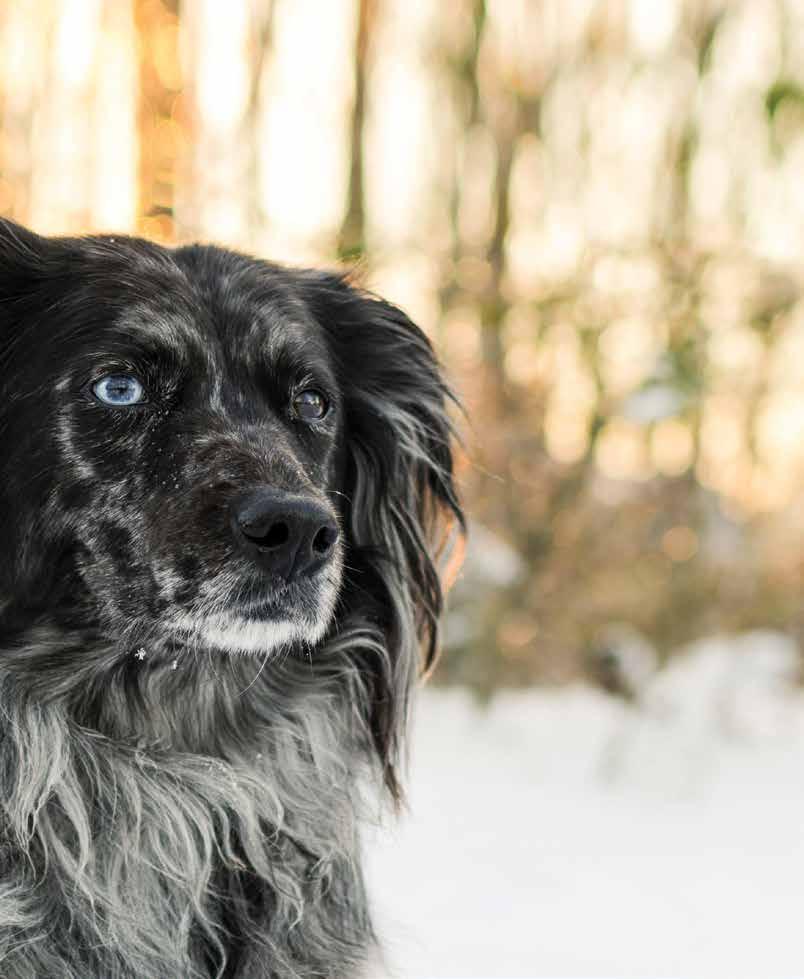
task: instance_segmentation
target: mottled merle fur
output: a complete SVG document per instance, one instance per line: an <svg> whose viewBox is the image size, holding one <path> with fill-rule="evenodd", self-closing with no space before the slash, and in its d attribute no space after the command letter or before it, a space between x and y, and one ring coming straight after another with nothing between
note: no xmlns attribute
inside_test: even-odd
<svg viewBox="0 0 804 979"><path fill-rule="evenodd" d="M397 774L410 692L421 662L434 658L442 596L436 562L446 526L463 527L454 485L447 389L427 338L399 309L354 287L340 274L286 268L212 246L168 248L130 237L44 238L9 222L0 222L0 525L4 536L0 562L0 974L8 979L125 979L352 977L360 974L375 942L361 870L358 835L363 785L374 779L397 798ZM261 485L309 495L331 509L342 532L335 556L323 573L274 588L234 545L227 509L234 495ZM93 380L114 370L135 373L149 392L146 403L126 408L105 406L92 395ZM294 390L313 383L332 403L325 420L307 423L288 411Z"/></svg>

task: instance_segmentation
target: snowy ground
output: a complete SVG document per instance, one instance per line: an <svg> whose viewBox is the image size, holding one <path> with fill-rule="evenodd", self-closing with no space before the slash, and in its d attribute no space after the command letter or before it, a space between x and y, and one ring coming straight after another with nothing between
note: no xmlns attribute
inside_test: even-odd
<svg viewBox="0 0 804 979"><path fill-rule="evenodd" d="M793 684L797 652L777 636L757 633L737 640L708 640L653 677L636 708L584 687L499 693L488 708L477 706L465 690L424 690L419 703L410 787L411 816L369 842L370 883L387 952L388 975L404 979L427 977L665 976L736 977L804 976L804 697Z"/></svg>

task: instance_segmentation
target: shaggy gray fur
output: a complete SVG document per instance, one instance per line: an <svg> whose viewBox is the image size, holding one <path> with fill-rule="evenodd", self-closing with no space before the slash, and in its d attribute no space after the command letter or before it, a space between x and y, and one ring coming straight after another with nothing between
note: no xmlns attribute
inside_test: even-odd
<svg viewBox="0 0 804 979"><path fill-rule="evenodd" d="M259 665L235 661L219 666L220 672L199 661L191 689L167 667L149 673L140 709L159 717L172 710L188 712L181 736L208 752L161 747L159 737L113 738L82 726L65 698L34 697L6 674L0 683L4 736L0 749L5 834L0 891L0 956L3 976L70 979L235 975L257 979L356 975L373 939L360 870L358 845L359 787L372 740L356 706L366 701L365 679L356 668L344 669L336 647L322 652L315 677L298 661L273 665L271 709L247 687ZM386 655L378 634L345 626L338 641L377 657ZM234 923L245 944L235 972L227 970L222 931ZM43 635L13 656L35 657L60 637ZM247 730L249 750L224 750L221 741L229 734L235 744ZM114 692L109 691L109 714L115 713ZM254 908L253 893L263 893Z"/></svg>

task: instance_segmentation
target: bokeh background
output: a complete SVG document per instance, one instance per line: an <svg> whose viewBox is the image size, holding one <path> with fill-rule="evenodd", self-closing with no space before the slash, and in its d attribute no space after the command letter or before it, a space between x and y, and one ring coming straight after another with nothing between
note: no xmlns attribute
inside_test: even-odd
<svg viewBox="0 0 804 979"><path fill-rule="evenodd" d="M688 790L689 761L715 730L781 738L786 758L797 758L786 709L798 695L804 573L804 4L797 0L34 0L0 4L0 212L45 233L126 230L170 243L203 238L289 263L353 265L363 283L405 308L431 337L467 410L458 476L471 517L466 566L451 595L441 664L423 710L479 731L478 696L501 720L483 744L521 752L518 773L536 791L533 761L568 718L579 717L576 743L604 745L597 761L577 761L580 784L628 766L621 759L649 736L630 731L635 722L665 723L657 781ZM611 928L599 928L600 953L585 968L626 974L616 922L633 918L646 890L634 882L633 904L610 901ZM505 960L487 939L488 967L479 946L449 974L495 975ZM570 956L509 960L510 976L573 968ZM607 905L601 884L600 903L588 909L567 897L568 915L583 930ZM488 915L462 910L453 943L479 933ZM481 835L463 851L494 866L495 837ZM667 716L696 718L680 746L667 733ZM537 875L545 854L527 850L511 861ZM778 971L804 974L804 963L783 947ZM731 929L732 971L752 960ZM738 778L728 808L751 792L756 773ZM663 959L633 959L639 974L660 973ZM591 698L582 710L575 699L544 699L547 689ZM694 970L706 961L700 945L680 961ZM647 804L640 796L621 810L626 823ZM767 697L744 715L746 690ZM762 910L747 902L744 936ZM695 842L680 842L694 877ZM608 846L601 836L599 850L586 846L590 867ZM435 938L423 959L441 962ZM514 687L531 700L504 701ZM569 888L586 893L582 872ZM749 828L734 843L751 847ZM539 808L529 795L511 803ZM767 901L771 883L755 884Z"/></svg>

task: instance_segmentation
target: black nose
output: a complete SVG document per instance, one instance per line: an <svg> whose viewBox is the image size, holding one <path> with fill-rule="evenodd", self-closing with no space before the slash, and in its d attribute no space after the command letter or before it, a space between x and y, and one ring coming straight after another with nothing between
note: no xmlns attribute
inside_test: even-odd
<svg viewBox="0 0 804 979"><path fill-rule="evenodd" d="M231 520L235 537L242 551L246 553L266 572L289 581L304 575L309 575L323 566L332 556L340 532L333 515L325 505L310 496L293 494L265 486L237 499L231 506Z"/></svg>

